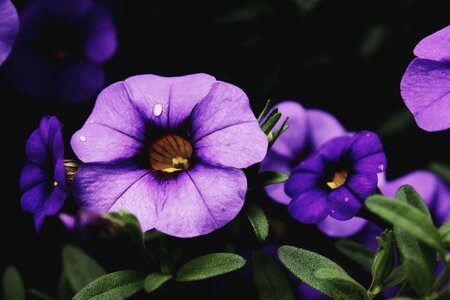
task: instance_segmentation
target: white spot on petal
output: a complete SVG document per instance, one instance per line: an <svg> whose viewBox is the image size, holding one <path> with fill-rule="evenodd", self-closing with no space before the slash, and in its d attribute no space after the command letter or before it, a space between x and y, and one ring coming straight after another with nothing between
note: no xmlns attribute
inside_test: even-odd
<svg viewBox="0 0 450 300"><path fill-rule="evenodd" d="M380 164L378 167L378 168L380 171L384 171L385 167L383 164Z"/></svg>
<svg viewBox="0 0 450 300"><path fill-rule="evenodd" d="M153 111L154 116L158 117L159 116L161 115L163 110L163 106L160 104L156 104L155 106L154 104Z"/></svg>
<svg viewBox="0 0 450 300"><path fill-rule="evenodd" d="M331 213L334 214L335 212L335 210L331 210Z"/></svg>
<svg viewBox="0 0 450 300"><path fill-rule="evenodd" d="M349 197L345 197L344 201L347 202L349 201Z"/></svg>
<svg viewBox="0 0 450 300"><path fill-rule="evenodd" d="M372 134L368 133L367 132L366 137L370 137L371 135Z"/></svg>
<svg viewBox="0 0 450 300"><path fill-rule="evenodd" d="M81 142L85 142L87 140L86 136L83 136L83 135L79 137L79 139Z"/></svg>

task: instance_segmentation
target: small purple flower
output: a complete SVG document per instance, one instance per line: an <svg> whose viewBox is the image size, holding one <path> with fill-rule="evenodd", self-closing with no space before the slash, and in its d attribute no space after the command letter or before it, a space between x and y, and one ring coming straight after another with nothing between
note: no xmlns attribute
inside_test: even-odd
<svg viewBox="0 0 450 300"><path fill-rule="evenodd" d="M56 117L46 116L41 119L39 128L34 131L27 140L26 147L26 154L27 160L21 174L20 180L20 184L23 194L21 200L22 208L26 211L34 214L34 221L36 230L39 231L45 216L56 214L61 208L67 196L63 154L64 156L64 145L61 131L62 125Z"/></svg>
<svg viewBox="0 0 450 300"><path fill-rule="evenodd" d="M386 164L386 158L380 140L374 132L363 131L350 136L343 136L331 139L320 147L315 153L297 166L286 183L285 188L286 193L293 198L288 208L290 214L296 219L304 223L318 223L329 215L333 218L339 220L347 220L353 217L362 206L362 202L375 191L377 184L377 174L385 170Z"/></svg>
<svg viewBox="0 0 450 300"><path fill-rule="evenodd" d="M71 144L76 154L84 163L77 172L73 184L74 196L82 208L99 213L124 209L137 216L143 230L156 229L167 234L180 237L190 237L205 234L223 226L236 216L243 204L247 187L246 175L240 170L261 161L266 154L268 141L251 110L247 96L238 87L224 82L216 81L214 77L204 74L196 74L180 77L162 77L154 75L139 75L114 84L102 91L97 100L94 110L83 127L72 137Z"/></svg>
<svg viewBox="0 0 450 300"><path fill-rule="evenodd" d="M0 0L0 67L8 56L15 41L17 34L19 30L19 21L18 17L17 12L13 4L8 0Z"/></svg>
<svg viewBox="0 0 450 300"><path fill-rule="evenodd" d="M400 85L402 98L408 108L414 116L419 127L427 131L436 131L448 129L450 126L450 25L419 41L413 52L417 57L409 65L403 77Z"/></svg>
<svg viewBox="0 0 450 300"><path fill-rule="evenodd" d="M117 236L120 232L120 225L113 221L109 218L107 216L90 212L84 211L78 211L75 215L71 215L63 213L59 213L59 218L68 232L73 236L82 240L86 240L92 237L98 237L111 238Z"/></svg>
<svg viewBox="0 0 450 300"><path fill-rule="evenodd" d="M283 101L275 106L284 117L289 117L288 123L289 129L280 136L268 152L266 157L261 163L261 171L292 172L295 166L304 160L312 153L317 150L320 145L332 138L346 134L345 130L339 122L333 116L326 112L314 109L305 109L299 104L293 101ZM270 198L282 204L288 205L291 199L285 192L285 183L267 185L265 189ZM275 129L279 128L280 124Z"/></svg>
<svg viewBox="0 0 450 300"><path fill-rule="evenodd" d="M117 47L116 31L109 11L104 7L98 4L93 0L31 0L20 14L21 29L14 50L5 65L5 71L17 88L27 95L40 98L54 98L63 102L75 103L88 100L92 96L103 86L105 80L102 64L111 58L115 52Z"/></svg>

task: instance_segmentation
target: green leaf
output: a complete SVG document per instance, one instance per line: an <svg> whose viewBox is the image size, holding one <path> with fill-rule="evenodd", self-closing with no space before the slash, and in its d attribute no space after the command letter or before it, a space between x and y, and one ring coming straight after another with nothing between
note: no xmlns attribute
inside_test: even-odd
<svg viewBox="0 0 450 300"><path fill-rule="evenodd" d="M279 265L268 255L261 251L254 251L252 255L253 275L260 300L294 300L295 297L285 273L281 270Z"/></svg>
<svg viewBox="0 0 450 300"><path fill-rule="evenodd" d="M438 162L432 162L429 167L431 171L435 173L443 179L448 183L450 184L450 167L442 163Z"/></svg>
<svg viewBox="0 0 450 300"><path fill-rule="evenodd" d="M385 120L377 130L380 136L384 136L385 137L395 135L404 132L415 124L414 119L411 113L406 109L404 109L391 115Z"/></svg>
<svg viewBox="0 0 450 300"><path fill-rule="evenodd" d="M382 283L381 285L383 290L388 289L395 286L403 283L406 281L406 277L405 277L403 265L400 265L400 266L394 269L389 275Z"/></svg>
<svg viewBox="0 0 450 300"><path fill-rule="evenodd" d="M420 210L402 201L389 198L378 195L375 195L368 198L365 202L367 209L389 222L412 235L424 243L443 253L445 253L443 242L439 233L427 216Z"/></svg>
<svg viewBox="0 0 450 300"><path fill-rule="evenodd" d="M143 244L143 233L141 229L140 224L137 218L132 214L124 210L120 210L119 212L111 212L107 214L111 219L121 225L124 229L129 234L133 241L135 243L140 246Z"/></svg>
<svg viewBox="0 0 450 300"><path fill-rule="evenodd" d="M409 233L399 226L395 225L394 230L398 247L403 261L403 268L405 276L411 287L418 295L425 296L429 294L433 284L437 264L435 251L427 245L420 243L416 236ZM404 185L397 190L396 197L399 201L406 203L420 211L429 221L431 223L431 216L428 209L418 193L410 185Z"/></svg>
<svg viewBox="0 0 450 300"><path fill-rule="evenodd" d="M448 248L450 248L450 220L448 220L439 230L440 233L444 242L445 246Z"/></svg>
<svg viewBox="0 0 450 300"><path fill-rule="evenodd" d="M243 267L246 263L245 259L238 255L230 253L212 253L197 258L190 261L181 267L178 271L176 275L176 281L196 281L205 279L217 276L231 272L239 269Z"/></svg>
<svg viewBox="0 0 450 300"><path fill-rule="evenodd" d="M171 274L165 274L157 272L147 275L147 276L144 281L144 290L148 293L154 292L156 290L173 277Z"/></svg>
<svg viewBox="0 0 450 300"><path fill-rule="evenodd" d="M307 284L336 300L345 299L360 299L366 296L361 294L360 288L356 288L356 286L345 284L335 284L335 281L327 279L318 278L314 275L317 270L322 269L331 269L341 274L341 276L348 276L344 270L337 264L325 257L311 251L291 246L281 246L278 251L278 255L282 263L296 276Z"/></svg>
<svg viewBox="0 0 450 300"><path fill-rule="evenodd" d="M52 300L52 297L46 294L35 289L31 289L27 290L27 292L28 294L34 296L32 297L37 298L43 300Z"/></svg>
<svg viewBox="0 0 450 300"><path fill-rule="evenodd" d="M343 254L349 258L356 262L365 268L371 269L375 255L375 251L364 245L355 242L350 240L341 240L335 243L335 247Z"/></svg>
<svg viewBox="0 0 450 300"><path fill-rule="evenodd" d="M288 116L283 122L281 126L276 131L271 134L268 135L269 140L269 144L268 148L270 149L272 146L281 135L281 134L285 132L289 127L286 122L290 119L289 118Z"/></svg>
<svg viewBox="0 0 450 300"><path fill-rule="evenodd" d="M64 272L73 290L77 292L89 283L95 279L101 276L105 273L104 269L92 258L86 254L78 248L70 245L65 245L62 251L62 255Z"/></svg>
<svg viewBox="0 0 450 300"><path fill-rule="evenodd" d="M259 241L262 242L267 238L269 232L269 228L268 221L264 212L257 204L252 202L248 202L245 207L245 211L246 215L250 222L252 226L256 236Z"/></svg>
<svg viewBox="0 0 450 300"><path fill-rule="evenodd" d="M264 122L261 126L262 131L267 135L268 134L269 134L276 125L281 117L281 113L278 113L278 109L274 108L272 111Z"/></svg>
<svg viewBox="0 0 450 300"><path fill-rule="evenodd" d="M366 289L346 273L332 268L320 268L313 273L313 276L318 279L326 280L331 284L335 286L347 286L353 289L358 290L361 296L366 295Z"/></svg>
<svg viewBox="0 0 450 300"><path fill-rule="evenodd" d="M119 300L126 299L139 291L143 288L145 275L141 272L127 270L123 270L101 276L86 286L74 296L73 300L83 300L87 299L104 300Z"/></svg>
<svg viewBox="0 0 450 300"><path fill-rule="evenodd" d="M396 199L398 199L407 203L416 208L422 212L431 219L431 215L427 206L421 197L413 187L409 185L402 185L396 192Z"/></svg>
<svg viewBox="0 0 450 300"><path fill-rule="evenodd" d="M23 282L21 277L17 269L12 266L8 266L5 270L3 274L3 285L4 297L3 295L4 300L25 300L25 290Z"/></svg>
<svg viewBox="0 0 450 300"><path fill-rule="evenodd" d="M72 288L63 270L60 275L58 284L57 293L57 297L55 297L59 300L71 300L75 293Z"/></svg>
<svg viewBox="0 0 450 300"><path fill-rule="evenodd" d="M372 271L372 275L373 281L376 287L380 283L389 275L393 268L394 260L394 233L390 230L385 230L377 239L379 246L373 262Z"/></svg>
<svg viewBox="0 0 450 300"><path fill-rule="evenodd" d="M257 119L259 123L264 117L265 117L268 111L271 106L273 101L270 99L268 99L262 111L258 117Z"/></svg>
<svg viewBox="0 0 450 300"><path fill-rule="evenodd" d="M273 171L267 171L259 173L259 178L262 185L268 185L280 183L287 181L289 179L290 173Z"/></svg>
<svg viewBox="0 0 450 300"><path fill-rule="evenodd" d="M416 300L415 298L405 297L396 297L392 298L387 299L389 300Z"/></svg>

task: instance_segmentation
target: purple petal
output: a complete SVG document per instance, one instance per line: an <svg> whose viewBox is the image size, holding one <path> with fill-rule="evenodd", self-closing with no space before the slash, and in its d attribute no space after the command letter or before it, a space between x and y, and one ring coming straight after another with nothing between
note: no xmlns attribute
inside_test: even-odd
<svg viewBox="0 0 450 300"><path fill-rule="evenodd" d="M435 195L435 199L434 204L431 208L433 216L438 226L442 226L446 221L450 220L450 190L447 184L440 179L438 183L438 188Z"/></svg>
<svg viewBox="0 0 450 300"><path fill-rule="evenodd" d="M145 143L145 122L139 112L132 103L129 97L123 82L119 82L112 85L103 90L98 97L93 111L82 128L73 135L71 141L71 145L75 153L80 160L84 162L103 162L132 157L141 151Z"/></svg>
<svg viewBox="0 0 450 300"><path fill-rule="evenodd" d="M352 136L352 142L350 148L350 156L352 161L356 162L365 157L378 153L383 152L383 148L380 140L377 134L373 132L367 131L361 131ZM377 171L379 172L384 171L384 168Z"/></svg>
<svg viewBox="0 0 450 300"><path fill-rule="evenodd" d="M308 172L315 173L319 175L323 175L326 170L326 164L322 158L319 152L316 152L316 153L309 156L306 160L302 161L299 165L294 168L293 172Z"/></svg>
<svg viewBox="0 0 450 300"><path fill-rule="evenodd" d="M242 90L235 86L224 82L216 82L212 87L210 92L198 105L194 110L192 116L192 120L193 140L195 152L198 157L211 163L228 167L245 168L258 162L262 161L267 151L268 140L266 135L262 131L250 107L248 98Z"/></svg>
<svg viewBox="0 0 450 300"><path fill-rule="evenodd" d="M310 137L313 148L316 149L329 139L340 136L346 134L346 131L336 118L327 112L315 109L308 109L306 114L307 116L309 132Z"/></svg>
<svg viewBox="0 0 450 300"><path fill-rule="evenodd" d="M368 222L364 219L358 217L354 217L350 219L345 221L341 221L329 216L321 222L317 224L318 227L321 231L329 236L339 238L345 238L353 235L357 233L365 227Z"/></svg>
<svg viewBox="0 0 450 300"><path fill-rule="evenodd" d="M318 300L331 300L331 298L310 286L304 283L300 283L297 287L296 291L296 295L300 298L297 299Z"/></svg>
<svg viewBox="0 0 450 300"><path fill-rule="evenodd" d="M289 158L280 155L270 150L261 164L260 172L269 170L283 172L291 172L292 167L292 163ZM284 191L285 187L284 181L283 183L268 185L264 187L265 190L269 197L277 202L287 205L291 199Z"/></svg>
<svg viewBox="0 0 450 300"><path fill-rule="evenodd" d="M88 20L84 24L85 28L86 40L85 39L84 50L86 55L92 62L99 63L103 63L112 57L116 51L117 47L117 39L115 27L110 12L103 7L97 5L96 7L89 12Z"/></svg>
<svg viewBox="0 0 450 300"><path fill-rule="evenodd" d="M344 185L338 188L331 191L328 196L328 204L329 212L330 216L338 220L343 221L351 219L359 210L362 206L362 203L354 196L352 192L348 190Z"/></svg>
<svg viewBox="0 0 450 300"><path fill-rule="evenodd" d="M32 132L26 143L26 156L28 160L36 165L44 167L48 161L48 156L47 143L46 138L42 136L40 127Z"/></svg>
<svg viewBox="0 0 450 300"><path fill-rule="evenodd" d="M372 172L377 173L385 171L386 167L386 157L383 151L378 153L372 154L363 158L359 160L354 164L353 168L355 171L363 173L364 172Z"/></svg>
<svg viewBox="0 0 450 300"><path fill-rule="evenodd" d="M215 78L206 74L195 74L179 77L164 77L153 75L139 75L131 77L125 80L125 85L129 93L130 99L137 107L151 124L167 130L178 126L185 122L196 104L200 102L208 93L211 89L211 85L215 82Z"/></svg>
<svg viewBox="0 0 450 300"><path fill-rule="evenodd" d="M317 190L319 191L313 191L302 194L295 198L293 198L288 207L289 214L297 220L303 223L311 224L312 223L317 223L323 220L328 214L328 209L327 204L326 195L323 191Z"/></svg>
<svg viewBox="0 0 450 300"><path fill-rule="evenodd" d="M343 157L347 152L350 146L352 141L352 137L346 135L344 136L337 137L328 141L319 148L318 152L320 156L324 161L329 162L337 162L341 161Z"/></svg>
<svg viewBox="0 0 450 300"><path fill-rule="evenodd" d="M56 182L59 188L63 189L61 190L66 190L66 176L65 172L64 159L61 158L55 162L54 171L54 178L53 178Z"/></svg>
<svg viewBox="0 0 450 300"><path fill-rule="evenodd" d="M39 212L35 214L34 215L34 223L36 231L37 232L39 232L42 226L43 220L44 222L45 214L43 212Z"/></svg>
<svg viewBox="0 0 450 300"><path fill-rule="evenodd" d="M16 9L10 0L0 0L0 67L9 54L15 41L17 34L19 30L19 21Z"/></svg>
<svg viewBox="0 0 450 300"><path fill-rule="evenodd" d="M278 111L282 113L282 118L273 129L274 131L280 128L283 120L287 117L290 117L287 123L289 127L277 140L270 150L284 156L289 157L293 160L310 146L307 144L308 140L308 127L306 111L301 105L293 101L284 101L274 106Z"/></svg>
<svg viewBox="0 0 450 300"><path fill-rule="evenodd" d="M377 177L376 173L356 173L349 176L345 185L355 196L362 200L366 199L367 197L373 194L377 186Z"/></svg>
<svg viewBox="0 0 450 300"><path fill-rule="evenodd" d="M450 26L448 26L426 37L419 42L414 49L414 53L417 57L425 59L441 61L450 61Z"/></svg>
<svg viewBox="0 0 450 300"><path fill-rule="evenodd" d="M46 183L50 180L48 172L46 169L31 162L26 162L24 167L22 170L20 178L20 186L22 193L37 185L40 183Z"/></svg>
<svg viewBox="0 0 450 300"><path fill-rule="evenodd" d="M93 212L102 213L124 209L136 215L140 222L143 229L148 230L154 227L156 218L155 199L154 195L158 192L158 185L154 183L154 178L150 170L143 169L132 161L122 161L113 163L105 164L93 163L81 165L74 179L72 186L74 197L81 208Z"/></svg>
<svg viewBox="0 0 450 300"><path fill-rule="evenodd" d="M44 182L36 185L25 191L22 195L21 199L21 203L22 209L28 212L34 213L38 211L45 203L45 201L48 196L48 182Z"/></svg>
<svg viewBox="0 0 450 300"><path fill-rule="evenodd" d="M320 188L321 182L321 176L315 173L307 172L295 172L291 174L288 180L285 184L285 190L286 194L292 197L296 196L298 194L307 192L315 189Z"/></svg>
<svg viewBox="0 0 450 300"><path fill-rule="evenodd" d="M417 58L410 63L401 81L401 94L406 105L414 116L419 127L427 131L436 131L446 129L450 127L450 68L448 63L444 63Z"/></svg>
<svg viewBox="0 0 450 300"><path fill-rule="evenodd" d="M104 84L105 80L105 73L100 65L84 61L80 61L68 65L62 69L58 84L59 84L56 91L56 98L64 102L71 103L77 103L89 100L93 96L99 91Z"/></svg>
<svg viewBox="0 0 450 300"><path fill-rule="evenodd" d="M229 222L236 216L243 206L247 185L246 178L243 172L239 170L231 168L222 168L210 166L206 164L201 163L185 172L180 173L176 179L160 183L156 191L158 194L158 214L159 218L156 229L167 234L179 237L191 237L206 234L225 225Z"/></svg>
<svg viewBox="0 0 450 300"><path fill-rule="evenodd" d="M67 198L67 192L63 190L59 187L58 186L54 188L53 188L49 196L46 200L44 209L43 211L45 215L53 215L57 213L62 207L66 198Z"/></svg>
<svg viewBox="0 0 450 300"><path fill-rule="evenodd" d="M64 143L62 135L62 125L58 119L54 116L47 116L48 118L47 132L48 136L48 148L52 153L54 161L62 160L64 155ZM42 131L42 126L41 129Z"/></svg>

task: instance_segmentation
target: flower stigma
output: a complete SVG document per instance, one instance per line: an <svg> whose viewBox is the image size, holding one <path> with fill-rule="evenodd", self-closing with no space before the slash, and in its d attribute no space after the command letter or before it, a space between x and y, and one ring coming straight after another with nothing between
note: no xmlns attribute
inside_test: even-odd
<svg viewBox="0 0 450 300"><path fill-rule="evenodd" d="M349 171L345 169L344 170L340 170L335 172L331 180L326 183L329 188L334 189L341 187L340 186L344 185L348 176Z"/></svg>
<svg viewBox="0 0 450 300"><path fill-rule="evenodd" d="M169 173L186 170L190 167L190 162L193 150L192 145L184 138L177 135L169 134L162 137L151 144L149 154L151 169Z"/></svg>

